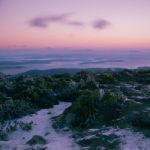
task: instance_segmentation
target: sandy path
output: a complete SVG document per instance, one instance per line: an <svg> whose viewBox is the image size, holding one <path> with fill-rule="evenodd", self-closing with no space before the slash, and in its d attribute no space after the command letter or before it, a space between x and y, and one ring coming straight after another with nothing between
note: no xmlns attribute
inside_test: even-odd
<svg viewBox="0 0 150 150"><path fill-rule="evenodd" d="M120 139L121 140L120 147L121 150L150 150L150 138L145 137L142 133L132 131L131 129L122 129L116 128L118 129L112 128L109 129L102 133L105 135L109 135L113 134L117 135Z"/></svg>
<svg viewBox="0 0 150 150"><path fill-rule="evenodd" d="M48 144L43 147L47 147L47 150L79 150L79 148L77 144L76 144L71 136L71 133L67 132L58 132L54 130L52 126L52 122L51 118L59 115L64 112L63 111L71 105L70 103L62 102L59 103L59 104L50 109L43 109L39 111L31 116L26 116L18 120L21 121L25 122L29 122L33 121L33 126L31 131L26 131L18 130L9 135L8 140L9 141L0 141L0 150L14 150L12 149L19 150L23 150L29 147L27 144L24 144L34 135L39 135L43 137L47 140Z"/></svg>

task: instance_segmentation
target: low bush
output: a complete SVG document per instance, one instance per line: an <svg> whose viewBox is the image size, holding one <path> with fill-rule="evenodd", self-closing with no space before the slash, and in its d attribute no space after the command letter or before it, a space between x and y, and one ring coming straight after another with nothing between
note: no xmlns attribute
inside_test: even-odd
<svg viewBox="0 0 150 150"><path fill-rule="evenodd" d="M21 117L22 116L33 113L35 110L35 108L30 104L22 100L15 100L11 99L6 101L0 105L0 122L3 122L5 120L9 120Z"/></svg>
<svg viewBox="0 0 150 150"><path fill-rule="evenodd" d="M111 123L114 120L120 117L123 111L122 106L123 101L122 100L119 96L115 95L107 94L101 99L98 91L96 90L92 91L86 90L73 102L72 106L65 111L63 116L59 117L54 124L55 127L63 127L63 124L66 124L71 127L86 128L93 126L102 125L107 125L107 123Z"/></svg>

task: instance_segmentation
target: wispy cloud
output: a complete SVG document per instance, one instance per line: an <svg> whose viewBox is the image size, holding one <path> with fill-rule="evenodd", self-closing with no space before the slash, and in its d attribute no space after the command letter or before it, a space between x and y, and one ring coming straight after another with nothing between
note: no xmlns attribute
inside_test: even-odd
<svg viewBox="0 0 150 150"><path fill-rule="evenodd" d="M97 64L110 63L117 63L124 62L124 60L119 59L115 59L113 60L107 60L93 61L84 61L80 63L81 65L88 64Z"/></svg>
<svg viewBox="0 0 150 150"><path fill-rule="evenodd" d="M101 30L106 28L112 24L108 21L103 19L99 19L95 21L92 23L93 28Z"/></svg>
<svg viewBox="0 0 150 150"><path fill-rule="evenodd" d="M87 22L76 20L73 19L73 13L64 13L62 14L58 14L60 15L56 14L47 16L39 17L34 18L29 21L29 25L33 27L43 28L47 28L50 25L54 23L57 23L62 24L66 26L83 27L85 27L89 25L85 23ZM92 27L95 29L103 30L104 29L110 25L112 24L108 21L104 19L97 19L99 20L95 20L92 24Z"/></svg>
<svg viewBox="0 0 150 150"><path fill-rule="evenodd" d="M83 22L74 20L71 20L70 17L72 14L70 13L65 13L67 14L53 15L52 15L44 17L37 17L29 21L29 25L33 27L45 28L49 26L48 25L52 24L53 23L59 23L70 26L83 26L84 24Z"/></svg>
<svg viewBox="0 0 150 150"><path fill-rule="evenodd" d="M39 17L35 18L30 21L29 20L29 25L36 27L45 28L50 24L53 23L57 22L62 23L68 20L68 18L70 14L61 14L59 15L54 15L43 17Z"/></svg>
<svg viewBox="0 0 150 150"><path fill-rule="evenodd" d="M68 21L67 24L73 26L84 26L84 23L79 21Z"/></svg>

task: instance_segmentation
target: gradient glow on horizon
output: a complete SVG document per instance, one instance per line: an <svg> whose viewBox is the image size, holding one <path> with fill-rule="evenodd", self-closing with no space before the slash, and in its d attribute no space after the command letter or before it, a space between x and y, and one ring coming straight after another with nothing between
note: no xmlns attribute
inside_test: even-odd
<svg viewBox="0 0 150 150"><path fill-rule="evenodd" d="M131 49L150 49L150 0L0 0L0 48L13 48L17 47L30 48L44 48L48 47L59 48L94 48ZM63 15L66 17L59 17Z"/></svg>

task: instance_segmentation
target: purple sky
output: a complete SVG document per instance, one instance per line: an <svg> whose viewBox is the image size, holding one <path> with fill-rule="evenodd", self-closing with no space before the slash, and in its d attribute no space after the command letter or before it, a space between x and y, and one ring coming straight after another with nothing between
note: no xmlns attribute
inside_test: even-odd
<svg viewBox="0 0 150 150"><path fill-rule="evenodd" d="M75 48L110 48L114 49L116 48L120 49L120 48L124 49L128 48L135 49L150 49L150 0L0 0L0 48L28 47L31 48L43 48L47 47L62 48L68 47Z"/></svg>

